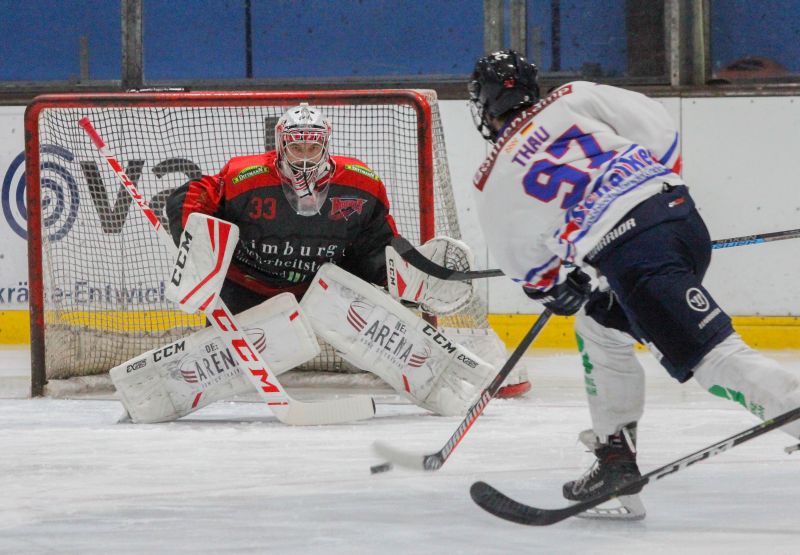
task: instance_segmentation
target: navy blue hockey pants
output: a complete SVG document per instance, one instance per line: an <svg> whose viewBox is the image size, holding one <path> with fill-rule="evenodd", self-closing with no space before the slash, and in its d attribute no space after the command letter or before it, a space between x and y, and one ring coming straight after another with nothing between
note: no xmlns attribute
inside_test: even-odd
<svg viewBox="0 0 800 555"><path fill-rule="evenodd" d="M585 306L587 314L602 325L629 333L639 341L655 346L654 353L672 376L682 383L691 378L693 369L702 358L733 331L729 316L721 309L701 283L711 259L711 243L708 231L685 187L672 187L640 204L619 221L627 222L634 217L636 225L617 239L610 241L594 259L587 262L608 280L612 292L594 292Z"/></svg>

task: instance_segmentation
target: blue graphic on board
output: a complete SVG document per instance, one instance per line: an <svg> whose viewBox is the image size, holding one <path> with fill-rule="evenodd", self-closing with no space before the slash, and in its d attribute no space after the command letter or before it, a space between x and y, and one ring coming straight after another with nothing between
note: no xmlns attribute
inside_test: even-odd
<svg viewBox="0 0 800 555"><path fill-rule="evenodd" d="M49 161L41 163L41 208L43 228L47 230L50 242L60 240L70 231L78 215L79 199L77 183L73 175L62 165L55 161ZM25 197L26 189L26 180L24 162L25 158L23 151L10 164L2 183L1 199L3 213L11 229L21 238L27 240L27 214ZM42 153L50 154L69 162L73 161L74 155L65 148L55 145L42 145L41 149Z"/></svg>

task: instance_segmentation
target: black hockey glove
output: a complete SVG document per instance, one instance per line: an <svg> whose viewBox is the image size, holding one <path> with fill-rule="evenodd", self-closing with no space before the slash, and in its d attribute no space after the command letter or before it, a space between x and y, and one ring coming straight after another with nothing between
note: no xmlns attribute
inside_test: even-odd
<svg viewBox="0 0 800 555"><path fill-rule="evenodd" d="M530 289L523 287L523 291L532 299L540 302L555 314L565 316L575 314L588 298L591 291L590 277L578 268L569 273L564 282L544 292Z"/></svg>

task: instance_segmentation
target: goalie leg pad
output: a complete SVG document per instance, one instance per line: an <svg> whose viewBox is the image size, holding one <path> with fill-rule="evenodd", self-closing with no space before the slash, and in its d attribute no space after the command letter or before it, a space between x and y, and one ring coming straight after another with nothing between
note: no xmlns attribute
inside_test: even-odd
<svg viewBox="0 0 800 555"><path fill-rule="evenodd" d="M252 391L252 387L236 363L235 358L213 328L205 328L187 337L146 353L112 369L110 375L120 399L134 422L147 423L171 421L195 411L217 400ZM274 373L278 375L310 360L319 353L320 348L310 324L292 293L282 293L240 314L237 319Z"/></svg>
<svg viewBox="0 0 800 555"><path fill-rule="evenodd" d="M481 358L498 369L502 367L508 358L508 353L505 345L492 328L454 328L446 327L442 329L443 333L463 346L473 352L480 353ZM523 360L518 361L495 396L497 398L512 398L521 396L528 392L531 388L526 365Z"/></svg>
<svg viewBox="0 0 800 555"><path fill-rule="evenodd" d="M420 406L442 415L463 415L497 373L495 368L475 355L429 324L381 290L331 263L322 266L300 304L308 314L317 335L332 345L344 359L362 370L376 374L396 390Z"/></svg>

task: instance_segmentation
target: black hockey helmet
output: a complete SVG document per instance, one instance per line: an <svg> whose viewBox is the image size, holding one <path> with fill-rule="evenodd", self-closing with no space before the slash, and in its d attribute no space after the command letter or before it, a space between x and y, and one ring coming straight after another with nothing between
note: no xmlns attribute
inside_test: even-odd
<svg viewBox="0 0 800 555"><path fill-rule="evenodd" d="M538 102L540 91L537 80L538 68L514 50L507 49L494 52L477 60L469 85L470 103L473 119L477 128L484 138L493 141L497 138L497 131L488 123L488 116L500 117L510 112L526 108Z"/></svg>

